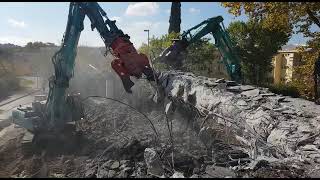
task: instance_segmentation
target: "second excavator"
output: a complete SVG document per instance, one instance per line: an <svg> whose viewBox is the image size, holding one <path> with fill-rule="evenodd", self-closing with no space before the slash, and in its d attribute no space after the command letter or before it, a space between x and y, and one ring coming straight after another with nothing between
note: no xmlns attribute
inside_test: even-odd
<svg viewBox="0 0 320 180"><path fill-rule="evenodd" d="M240 60L235 51L229 36L224 27L223 22L223 16L217 16L208 19L189 29L185 31L181 34L180 39L173 39L173 44L162 52L159 57L160 61L165 63L169 65L175 69L179 69L182 65L182 61L185 59L184 55L187 54L187 47L196 42L203 37L210 34L214 37L215 43L214 45L217 47L222 57L223 64L224 64L229 75L231 80L238 82L242 81L241 75Z"/></svg>

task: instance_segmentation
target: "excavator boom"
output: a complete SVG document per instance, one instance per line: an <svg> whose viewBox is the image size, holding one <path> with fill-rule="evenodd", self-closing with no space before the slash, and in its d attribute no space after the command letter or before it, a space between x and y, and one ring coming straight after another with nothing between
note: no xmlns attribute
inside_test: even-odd
<svg viewBox="0 0 320 180"><path fill-rule="evenodd" d="M160 56L160 60L168 64L180 65L183 63L174 61L183 61L183 58L181 58L182 52L186 51L187 47L191 44L197 41L208 34L212 34L215 41L215 45L218 49L222 57L223 62L229 75L231 79L237 82L241 82L241 77L240 62L239 58L233 47L232 43L228 34L224 28L222 16L213 17L206 20L193 27L182 33L179 41L174 42L174 44L168 48L163 51ZM180 68L178 67L172 66L175 68Z"/></svg>
<svg viewBox="0 0 320 180"><path fill-rule="evenodd" d="M23 127L35 134L51 132L57 134L63 130L68 122L78 120L83 117L83 112L80 98L78 94L72 95L66 94L70 79L72 78L74 69L78 43L82 30L84 29L83 22L86 16L91 20L91 30L96 29L100 35L105 45L106 49L111 51L115 58L111 64L112 67L119 76L123 84L126 91L130 93L133 83L130 79L130 76L141 77L143 73L150 81L154 80L153 71L149 65L149 61L146 55L138 53L131 42L129 36L125 34L116 26L115 21L108 19L106 12L101 8L97 2L71 2L69 8L69 12L67 24L61 47L54 55L52 59L55 73L49 80L49 92L47 100L45 104L38 102L34 102L31 108L19 108L12 113L14 123Z"/></svg>

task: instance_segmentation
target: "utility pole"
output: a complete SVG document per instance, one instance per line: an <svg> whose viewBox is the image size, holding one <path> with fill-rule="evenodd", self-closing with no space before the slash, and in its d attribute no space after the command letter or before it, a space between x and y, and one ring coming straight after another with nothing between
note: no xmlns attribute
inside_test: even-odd
<svg viewBox="0 0 320 180"><path fill-rule="evenodd" d="M38 75L38 71L36 71L36 78L37 90L38 88L38 79L39 79Z"/></svg>
<svg viewBox="0 0 320 180"><path fill-rule="evenodd" d="M149 34L150 30L145 30L143 31L148 33L148 38L147 36L148 40L148 57L151 61L150 55L150 51L149 40Z"/></svg>

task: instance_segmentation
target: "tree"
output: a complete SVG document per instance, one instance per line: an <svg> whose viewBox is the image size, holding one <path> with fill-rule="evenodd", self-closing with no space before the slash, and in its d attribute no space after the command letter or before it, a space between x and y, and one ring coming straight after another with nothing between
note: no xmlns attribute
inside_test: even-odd
<svg viewBox="0 0 320 180"><path fill-rule="evenodd" d="M313 99L314 95L314 81L313 76L314 64L317 58L318 58L319 50L319 49L312 48L314 49L308 49L305 47L301 47L297 50L299 50L301 55L301 60L300 65L295 67L294 70L298 77L294 79L293 80L292 84L297 88L301 96L305 98L310 100Z"/></svg>
<svg viewBox="0 0 320 180"><path fill-rule="evenodd" d="M8 72L7 69L6 65L5 67L5 62L7 58L8 54L8 52L2 49L0 49L0 66L1 70L0 71L0 75L5 74Z"/></svg>
<svg viewBox="0 0 320 180"><path fill-rule="evenodd" d="M293 69L298 74L299 78L293 80L293 84L298 88L301 95L308 99L312 99L314 95L313 92L313 87L314 83L312 78L313 74L314 63L320 51L320 33L316 31L311 31L312 26L320 28L320 3L316 2L237 2L231 3L227 2L222 4L223 6L229 8L229 12L237 16L241 15L243 12L253 18L260 19L265 19L264 27L271 29L277 29L289 32L298 33L303 33L304 37L308 37L310 39L307 42L307 47L299 47L302 56L302 60L301 65ZM292 31L293 27L297 28L296 32ZM308 47L312 50L306 51Z"/></svg>
<svg viewBox="0 0 320 180"><path fill-rule="evenodd" d="M11 64L11 69L10 71L12 71L13 64L12 59L12 55L13 57L14 51L17 49L14 47L10 48L0 48L0 77L2 73L9 73L9 69L7 68L9 68L9 64Z"/></svg>
<svg viewBox="0 0 320 180"><path fill-rule="evenodd" d="M258 20L251 19L246 23L239 21L234 22L230 24L227 30L229 33L232 41L234 42L236 51L239 55L242 62L242 70L245 82L247 83L256 84L260 85L268 82L268 74L272 69L272 58L282 46L286 44L289 40L290 34L282 31L268 29L264 28L262 20L258 21Z"/></svg>
<svg viewBox="0 0 320 180"><path fill-rule="evenodd" d="M187 55L184 63L182 69L183 71L192 72L198 75L209 77L222 78L228 78L228 75L223 64L221 60L221 56L217 48L211 43L209 38L203 38L199 40L190 45L187 49Z"/></svg>
<svg viewBox="0 0 320 180"><path fill-rule="evenodd" d="M172 33L173 32L178 33L180 32L181 16L181 3L179 2L172 2L171 8L171 12L169 22L169 28L168 33Z"/></svg>
<svg viewBox="0 0 320 180"><path fill-rule="evenodd" d="M311 32L311 26L314 24L320 28L319 16L320 10L320 3L316 2L223 2L222 5L230 10L228 11L236 16L240 16L243 12L253 18L261 20L261 19L265 19L265 23L264 26L271 29L275 29L290 30L283 27L291 28L291 30L294 25L297 29L297 32L302 32L305 36L309 37L313 37L318 36L318 32Z"/></svg>
<svg viewBox="0 0 320 180"><path fill-rule="evenodd" d="M45 43L38 41L37 42L33 42L32 44L32 42L28 42L25 47L25 48L30 49L40 49L42 47L55 47L57 46L53 43L47 42L49 43Z"/></svg>
<svg viewBox="0 0 320 180"><path fill-rule="evenodd" d="M154 59L160 55L160 53L172 44L172 42L171 40L179 37L179 33L174 33L173 31L173 33L162 35L161 37L157 38L153 36L154 37L151 37L149 42L150 48L150 55L151 59ZM139 51L147 55L149 55L148 52L148 45L144 43L143 43L139 49Z"/></svg>
<svg viewBox="0 0 320 180"><path fill-rule="evenodd" d="M204 38L190 45L187 49L187 55L182 68L183 71L187 71L195 73L196 75L200 75L210 77L219 77L227 78L226 71L222 68L219 72L220 63L219 65L220 56L219 52L213 44L209 42L209 39ZM157 57L159 56L161 52L171 45L172 43L171 39L176 38L180 35L176 33L171 33L162 36L158 38L154 37L150 38L150 56L153 63L157 69L162 70L167 70L170 68L166 64L160 63ZM139 52L146 54L148 54L148 48L147 44L141 44L143 45L139 48Z"/></svg>
<svg viewBox="0 0 320 180"><path fill-rule="evenodd" d="M0 48L0 99L7 96L8 95L15 90L17 90L19 87L19 81L15 74L14 75L13 69L8 69L8 64L13 62L11 61L13 54L15 48Z"/></svg>

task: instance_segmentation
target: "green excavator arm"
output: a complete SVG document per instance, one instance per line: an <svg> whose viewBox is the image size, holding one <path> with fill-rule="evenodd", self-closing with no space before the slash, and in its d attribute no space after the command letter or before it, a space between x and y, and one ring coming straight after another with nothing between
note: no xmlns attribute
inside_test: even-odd
<svg viewBox="0 0 320 180"><path fill-rule="evenodd" d="M223 20L222 16L213 17L208 19L189 29L181 34L179 41L175 41L172 45L161 53L160 58L161 61L168 64L176 64L181 65L181 62L175 63L173 62L184 60L179 56L182 56L182 52L186 51L187 47L191 44L199 40L203 37L209 34L213 36L215 41L215 45L218 49L222 57L223 64L225 65L227 72L232 80L238 82L242 81L241 74L240 59L237 54L233 47L232 43L228 34L223 25ZM178 68L177 66L173 68Z"/></svg>
<svg viewBox="0 0 320 180"><path fill-rule="evenodd" d="M61 47L54 55L52 59L52 62L54 66L54 75L49 80L49 91L46 103L34 102L30 108L18 108L12 112L13 122L23 127L35 134L38 132L58 132L63 129L68 122L79 120L83 117L83 112L81 100L79 94L71 95L67 94L67 90L69 86L69 81L73 76L78 43L81 33L84 28L83 22L85 17L88 17L91 22L91 28L92 30L96 29L104 43L107 50L110 50L116 58L126 59L121 56L128 57L128 53L137 60L141 57L147 57L137 53L130 40L130 36L126 34L116 26L115 21L108 18L106 13L97 2L70 2L68 19L66 28ZM125 45L126 49L118 47Z"/></svg>

